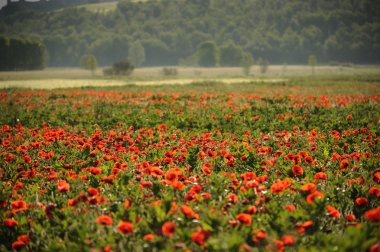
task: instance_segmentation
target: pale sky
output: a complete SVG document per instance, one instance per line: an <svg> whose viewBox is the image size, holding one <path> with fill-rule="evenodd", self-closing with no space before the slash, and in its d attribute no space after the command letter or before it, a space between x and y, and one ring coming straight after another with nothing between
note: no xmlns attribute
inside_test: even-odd
<svg viewBox="0 0 380 252"><path fill-rule="evenodd" d="M5 4L6 6L6 0L0 0L0 8L2 8Z"/></svg>

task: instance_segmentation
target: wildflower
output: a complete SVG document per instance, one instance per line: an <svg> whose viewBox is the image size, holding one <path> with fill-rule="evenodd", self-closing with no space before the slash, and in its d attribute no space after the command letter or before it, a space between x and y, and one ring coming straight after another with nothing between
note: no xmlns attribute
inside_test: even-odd
<svg viewBox="0 0 380 252"><path fill-rule="evenodd" d="M278 194L284 191L285 189L285 187L281 181L277 182L275 182L270 188L273 193Z"/></svg>
<svg viewBox="0 0 380 252"><path fill-rule="evenodd" d="M6 227L8 227L12 228L18 225L18 222L16 220L12 219L4 219L3 222Z"/></svg>
<svg viewBox="0 0 380 252"><path fill-rule="evenodd" d="M340 216L340 214L338 210L334 207L330 205L328 206L327 207L328 214L334 218L339 218Z"/></svg>
<svg viewBox="0 0 380 252"><path fill-rule="evenodd" d="M161 229L163 235L168 237L172 237L174 235L176 228L175 224L169 221L164 223Z"/></svg>
<svg viewBox="0 0 380 252"><path fill-rule="evenodd" d="M213 166L209 163L205 163L204 165L203 163L202 169L203 173L207 175L211 175L212 173L211 169L209 169Z"/></svg>
<svg viewBox="0 0 380 252"><path fill-rule="evenodd" d="M23 211L28 209L26 202L21 200L17 200L19 201L15 201L11 202L11 207L14 213L16 213L20 211Z"/></svg>
<svg viewBox="0 0 380 252"><path fill-rule="evenodd" d="M350 164L348 160L347 159L343 159L340 163L340 169L342 170L346 170Z"/></svg>
<svg viewBox="0 0 380 252"><path fill-rule="evenodd" d="M356 219L355 215L351 214L350 215L346 215L345 218L346 220L351 222L356 220Z"/></svg>
<svg viewBox="0 0 380 252"><path fill-rule="evenodd" d="M192 234L191 237L192 241L199 245L200 246L204 246L207 240L210 236L211 235L210 232L199 227L198 227L197 231Z"/></svg>
<svg viewBox="0 0 380 252"><path fill-rule="evenodd" d="M380 207L373 209L371 209L365 212L364 217L368 220L372 222L380 222Z"/></svg>
<svg viewBox="0 0 380 252"><path fill-rule="evenodd" d="M113 221L112 217L110 217L106 215L103 215L99 216L96 220L98 224L107 226L112 225Z"/></svg>
<svg viewBox="0 0 380 252"><path fill-rule="evenodd" d="M295 240L293 236L289 235L283 235L281 239L284 245L287 246L293 246L295 244Z"/></svg>
<svg viewBox="0 0 380 252"><path fill-rule="evenodd" d="M315 184L311 183L308 183L306 184L302 186L301 185L301 190L303 191L307 191L312 193L313 192L317 189L317 186Z"/></svg>
<svg viewBox="0 0 380 252"><path fill-rule="evenodd" d="M130 199L126 199L124 203L124 210L125 210L129 209L132 203Z"/></svg>
<svg viewBox="0 0 380 252"><path fill-rule="evenodd" d="M29 244L30 243L30 239L28 235L20 235L15 242L12 243L12 249L17 250L19 250L23 248Z"/></svg>
<svg viewBox="0 0 380 252"><path fill-rule="evenodd" d="M188 218L196 218L197 216L197 215L189 206L185 205L181 205L181 207L180 208L182 213Z"/></svg>
<svg viewBox="0 0 380 252"><path fill-rule="evenodd" d="M296 208L293 204L289 204L285 206L285 209L290 212L292 212L296 210Z"/></svg>
<svg viewBox="0 0 380 252"><path fill-rule="evenodd" d="M97 189L93 188L90 188L87 190L89 195L95 197L93 196L97 196L99 193Z"/></svg>
<svg viewBox="0 0 380 252"><path fill-rule="evenodd" d="M303 171L302 167L301 167L298 165L294 165L292 168L292 173L294 177L299 175L303 175L304 171Z"/></svg>
<svg viewBox="0 0 380 252"><path fill-rule="evenodd" d="M369 203L368 199L367 199L364 197L358 197L357 199L356 197L355 204L358 206L363 206L368 204Z"/></svg>
<svg viewBox="0 0 380 252"><path fill-rule="evenodd" d="M252 221L252 219L251 215L245 213L241 213L237 215L236 219L241 223L247 225L251 225Z"/></svg>
<svg viewBox="0 0 380 252"><path fill-rule="evenodd" d="M260 230L256 233L257 234L253 236L252 239L255 242L253 243L258 243L259 241L267 238L267 236L264 230Z"/></svg>
<svg viewBox="0 0 380 252"><path fill-rule="evenodd" d="M132 223L128 222L126 222L122 221L121 223L120 221L117 227L118 231L122 234L132 234L133 230L133 226L134 227Z"/></svg>
<svg viewBox="0 0 380 252"><path fill-rule="evenodd" d="M306 201L310 204L313 204L315 199L318 198L323 198L324 196L324 194L318 191L315 191L311 193L306 197Z"/></svg>
<svg viewBox="0 0 380 252"><path fill-rule="evenodd" d="M61 180L57 182L58 191L61 192L65 192L69 191L70 187L70 186L65 180Z"/></svg>
<svg viewBox="0 0 380 252"><path fill-rule="evenodd" d="M380 197L380 188L374 186L370 188L369 191L369 192L371 196Z"/></svg>
<svg viewBox="0 0 380 252"><path fill-rule="evenodd" d="M327 177L326 173L322 172L319 172L315 174L314 179L314 183L315 183L319 180L326 180L327 178Z"/></svg>
<svg viewBox="0 0 380 252"><path fill-rule="evenodd" d="M153 241L155 239L155 235L153 234L147 234L143 236L143 239L147 241Z"/></svg>

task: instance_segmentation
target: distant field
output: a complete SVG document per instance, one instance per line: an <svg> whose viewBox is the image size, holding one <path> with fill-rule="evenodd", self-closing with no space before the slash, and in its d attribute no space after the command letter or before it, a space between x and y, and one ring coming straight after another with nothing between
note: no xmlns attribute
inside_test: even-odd
<svg viewBox="0 0 380 252"><path fill-rule="evenodd" d="M76 6L79 8L83 7L87 10L93 12L101 12L103 13L113 11L116 9L118 1L115 1L113 2L97 3L80 5ZM144 2L148 0L146 0L132 0L132 2Z"/></svg>
<svg viewBox="0 0 380 252"><path fill-rule="evenodd" d="M369 78L380 79L380 67L374 66L360 66L350 67L328 66L319 66L315 68L315 74L313 75L309 66L293 65L274 65L269 67L268 72L264 74L259 73L259 66L253 66L250 76L244 76L240 67L220 68L176 67L178 72L177 76L163 76L161 67L137 68L131 76L124 77L106 78L102 75L102 69L97 69L95 76L91 76L90 72L79 68L50 68L40 71L6 72L0 72L0 88L22 87L23 88L45 88L49 89L56 88L72 87L95 86L117 86L129 84L147 85L158 84L187 84L204 80L219 81L226 83L237 83L262 81L271 82L282 82L285 80L295 78L323 78L327 77L336 78Z"/></svg>
<svg viewBox="0 0 380 252"><path fill-rule="evenodd" d="M108 12L113 11L116 9L117 5L118 2L116 1L114 2L97 3L91 4L80 5L76 6L79 8L83 7L87 10L93 12Z"/></svg>

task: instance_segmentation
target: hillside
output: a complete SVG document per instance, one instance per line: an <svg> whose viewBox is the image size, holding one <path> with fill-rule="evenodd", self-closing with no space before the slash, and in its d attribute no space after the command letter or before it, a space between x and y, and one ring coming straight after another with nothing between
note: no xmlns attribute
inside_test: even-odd
<svg viewBox="0 0 380 252"><path fill-rule="evenodd" d="M163 0L159 1L119 1L114 11L97 11L96 4L81 6L77 8L65 8L58 12L42 12L34 9L22 8L17 9L5 8L0 11L0 33L10 37L26 37L40 40L48 50L50 66L77 66L80 58L86 54L95 54L100 65L108 65L116 61L127 57L138 48L143 48L143 58L142 65L148 66L163 65L193 65L197 64L196 53L200 45L208 40L219 50L229 46L250 54L256 62L259 58L265 59L271 63L284 64L307 63L308 56L314 54L320 63L342 62L361 63L380 63L380 2L368 0L358 1L345 0L339 1L292 0L288 1L272 0ZM109 6L115 3L105 3Z"/></svg>

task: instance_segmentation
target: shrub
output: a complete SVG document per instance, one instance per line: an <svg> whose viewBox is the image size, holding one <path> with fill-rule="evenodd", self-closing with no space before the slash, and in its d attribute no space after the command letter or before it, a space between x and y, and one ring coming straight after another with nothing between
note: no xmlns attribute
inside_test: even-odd
<svg viewBox="0 0 380 252"><path fill-rule="evenodd" d="M107 68L103 70L103 74L106 76L117 75L131 75L134 69L134 65L132 65L129 61L125 60L121 60L123 61L115 62L111 68Z"/></svg>
<svg viewBox="0 0 380 252"><path fill-rule="evenodd" d="M165 76L176 76L178 74L178 70L176 68L168 67L164 67L162 70L162 74Z"/></svg>

